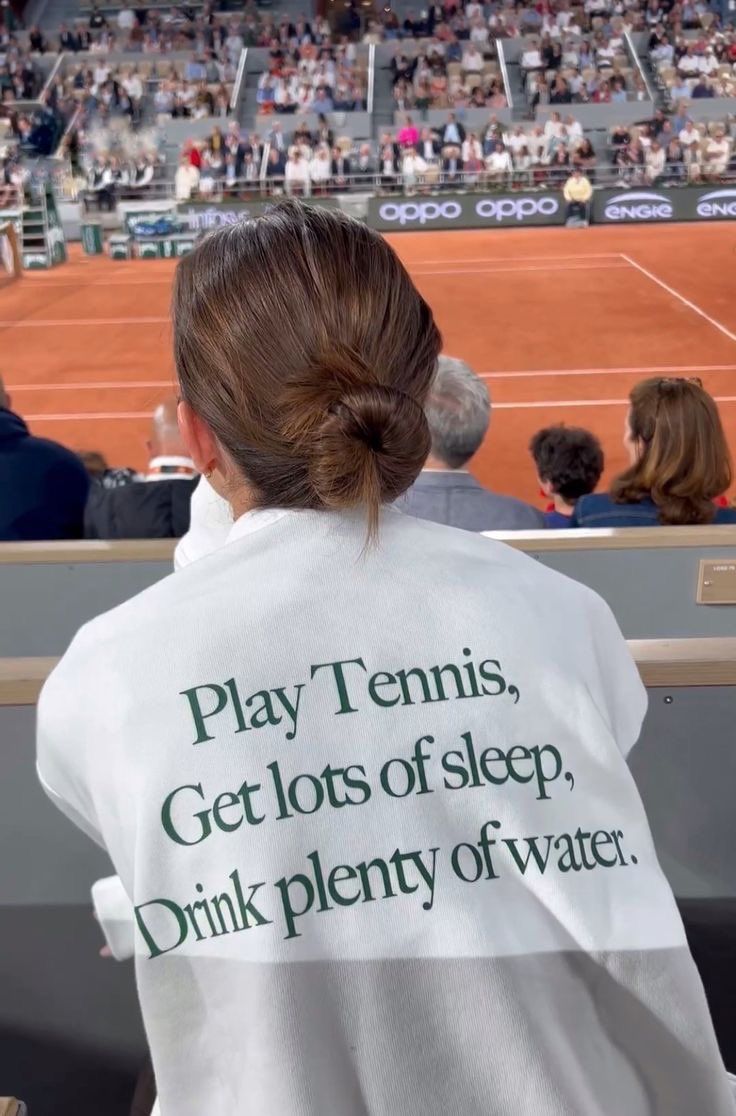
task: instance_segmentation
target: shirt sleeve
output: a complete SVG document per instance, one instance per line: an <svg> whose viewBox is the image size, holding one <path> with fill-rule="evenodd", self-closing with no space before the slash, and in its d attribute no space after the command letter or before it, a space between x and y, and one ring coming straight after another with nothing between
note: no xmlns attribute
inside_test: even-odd
<svg viewBox="0 0 736 1116"><path fill-rule="evenodd" d="M80 705L84 700L84 687L90 676L85 667L84 628L75 638L69 649L46 682L39 698L37 713L37 774L42 787L53 803L79 828L104 849L105 844L87 780L87 768L84 739L80 724Z"/></svg>
<svg viewBox="0 0 736 1116"><path fill-rule="evenodd" d="M627 644L608 604L600 597L591 591L593 634L593 646L599 679L599 691L603 696L603 710L617 744L623 756L627 757L638 740L648 705L647 693Z"/></svg>
<svg viewBox="0 0 736 1116"><path fill-rule="evenodd" d="M91 891L93 907L107 944L115 960L124 960L133 956L135 951L134 913L132 904L119 876L110 876L96 881L92 886Z"/></svg>

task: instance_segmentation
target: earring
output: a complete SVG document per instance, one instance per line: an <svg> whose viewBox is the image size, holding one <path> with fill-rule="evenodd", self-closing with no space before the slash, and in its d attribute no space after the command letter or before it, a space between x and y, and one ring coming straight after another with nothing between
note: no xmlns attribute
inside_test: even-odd
<svg viewBox="0 0 736 1116"><path fill-rule="evenodd" d="M209 466L204 470L203 474L206 479L210 479L215 471L215 463L211 462Z"/></svg>

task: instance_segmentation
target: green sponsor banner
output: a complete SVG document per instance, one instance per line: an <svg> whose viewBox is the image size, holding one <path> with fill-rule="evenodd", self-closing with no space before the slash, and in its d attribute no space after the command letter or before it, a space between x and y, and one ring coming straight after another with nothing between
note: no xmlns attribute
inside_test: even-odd
<svg viewBox="0 0 736 1116"><path fill-rule="evenodd" d="M454 194L431 196L419 196L371 197L368 202L367 223L373 228L383 231L405 231L421 229L486 228L565 224L565 203L560 191L547 190L535 192L513 192Z"/></svg>
<svg viewBox="0 0 736 1116"><path fill-rule="evenodd" d="M247 201L198 202L182 203L177 206L177 216L189 232L196 233L234 223L244 218L254 218L262 215L284 198L273 198L261 200ZM333 209L339 208L337 198L328 196L319 196L310 198L299 198L304 204Z"/></svg>
<svg viewBox="0 0 736 1116"><path fill-rule="evenodd" d="M736 219L736 185L729 186L713 184L709 186L664 188L652 187L639 187L599 190L594 193L592 217L595 223L666 223L682 221L698 221L731 220Z"/></svg>
<svg viewBox="0 0 736 1116"><path fill-rule="evenodd" d="M86 255L96 255L103 253L103 237L102 228L99 223L82 223L80 230L81 238L83 249Z"/></svg>

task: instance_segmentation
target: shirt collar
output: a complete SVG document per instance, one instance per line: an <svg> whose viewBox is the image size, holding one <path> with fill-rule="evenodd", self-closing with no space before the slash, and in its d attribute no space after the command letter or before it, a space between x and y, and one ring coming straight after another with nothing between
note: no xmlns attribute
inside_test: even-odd
<svg viewBox="0 0 736 1116"><path fill-rule="evenodd" d="M155 481L177 479L191 479L197 476L197 470L192 460L186 456L168 455L161 455L150 459L145 479L147 481Z"/></svg>
<svg viewBox="0 0 736 1116"><path fill-rule="evenodd" d="M272 525L290 513L290 509L274 508L267 509L256 509L246 512L235 521L228 534L227 543L232 542Z"/></svg>

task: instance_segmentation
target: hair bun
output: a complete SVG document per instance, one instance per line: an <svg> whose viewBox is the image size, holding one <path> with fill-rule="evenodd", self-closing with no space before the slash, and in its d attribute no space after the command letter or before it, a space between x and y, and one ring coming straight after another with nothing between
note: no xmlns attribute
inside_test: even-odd
<svg viewBox="0 0 736 1116"><path fill-rule="evenodd" d="M334 509L363 505L377 510L379 504L394 501L412 484L421 470L430 449L430 434L422 405L407 393L379 382L375 374L352 352L332 352L296 384L290 385L282 400L285 414L284 433L307 457L310 481L322 505Z"/></svg>

